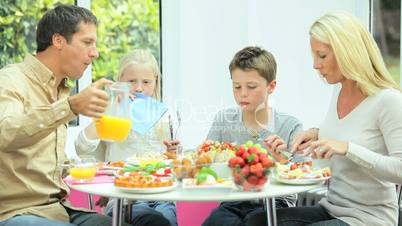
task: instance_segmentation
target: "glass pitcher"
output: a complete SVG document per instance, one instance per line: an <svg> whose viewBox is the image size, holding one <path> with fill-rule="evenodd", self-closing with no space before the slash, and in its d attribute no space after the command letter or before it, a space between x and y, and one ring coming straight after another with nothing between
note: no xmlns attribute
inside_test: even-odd
<svg viewBox="0 0 402 226"><path fill-rule="evenodd" d="M129 114L129 93L130 87L129 83L121 82L116 82L111 85L105 88L109 95L109 100L107 108L103 116L99 119L95 120L95 124L97 133L100 139L110 141L124 141L127 137L130 131L131 127L131 120Z"/></svg>

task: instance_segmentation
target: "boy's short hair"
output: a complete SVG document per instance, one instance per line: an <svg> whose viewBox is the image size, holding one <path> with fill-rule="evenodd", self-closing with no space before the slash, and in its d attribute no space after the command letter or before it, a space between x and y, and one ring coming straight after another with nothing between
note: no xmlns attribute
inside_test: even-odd
<svg viewBox="0 0 402 226"><path fill-rule="evenodd" d="M276 71L277 65L274 56L269 52L259 47L253 47L249 46L251 47L246 47L236 53L231 62L229 66L230 73L236 69L240 69L245 71L252 70L256 70L259 74L261 76L269 83L276 79Z"/></svg>
<svg viewBox="0 0 402 226"><path fill-rule="evenodd" d="M79 31L79 26L81 22L87 23L98 24L97 19L92 13L91 11L85 8L73 5L66 5L60 4L53 9L46 12L39 22L37 28L36 36L37 46L37 53L46 50L52 43L52 36L55 34L59 34L66 38L67 42L71 42L71 38L74 33Z"/></svg>

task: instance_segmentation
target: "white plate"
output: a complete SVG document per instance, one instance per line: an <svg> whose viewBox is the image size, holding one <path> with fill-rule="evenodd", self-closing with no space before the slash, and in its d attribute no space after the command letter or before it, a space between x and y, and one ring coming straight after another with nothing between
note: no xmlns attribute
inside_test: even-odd
<svg viewBox="0 0 402 226"><path fill-rule="evenodd" d="M166 192L172 190L176 188L178 184L176 181L172 186L157 187L151 188L133 188L119 187L115 186L115 188L123 192L139 194L146 194L159 193Z"/></svg>
<svg viewBox="0 0 402 226"><path fill-rule="evenodd" d="M145 159L133 158L129 157L131 158L127 158L126 161L128 164L135 165L139 165L141 161L145 160L145 161L150 159ZM172 159L155 159L155 161L159 161L165 163L166 165L170 165L173 161Z"/></svg>
<svg viewBox="0 0 402 226"><path fill-rule="evenodd" d="M186 178L182 179L182 185L183 191L206 191L210 193L226 193L230 192L235 189L235 187L232 181L228 180L223 183L219 183L212 185L195 185L194 179L192 178Z"/></svg>
<svg viewBox="0 0 402 226"><path fill-rule="evenodd" d="M314 178L310 179L289 179L278 176L275 172L271 174L273 179L281 183L293 185L306 185L322 183L331 177Z"/></svg>

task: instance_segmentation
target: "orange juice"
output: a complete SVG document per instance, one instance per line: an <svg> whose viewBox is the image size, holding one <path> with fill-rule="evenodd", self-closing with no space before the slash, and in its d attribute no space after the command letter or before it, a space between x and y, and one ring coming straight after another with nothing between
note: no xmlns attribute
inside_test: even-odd
<svg viewBox="0 0 402 226"><path fill-rule="evenodd" d="M86 180L91 179L95 176L96 172L96 167L74 167L70 169L70 174L73 179L78 180Z"/></svg>
<svg viewBox="0 0 402 226"><path fill-rule="evenodd" d="M105 140L122 141L126 139L128 135L131 128L131 120L128 118L123 118L112 116L107 115L103 115L100 119L96 120L95 121L96 130L99 137L101 139Z"/></svg>

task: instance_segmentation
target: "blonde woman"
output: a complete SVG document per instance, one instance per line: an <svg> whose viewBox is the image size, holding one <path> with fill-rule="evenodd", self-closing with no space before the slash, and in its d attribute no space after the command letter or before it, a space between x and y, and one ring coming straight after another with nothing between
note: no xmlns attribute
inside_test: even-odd
<svg viewBox="0 0 402 226"><path fill-rule="evenodd" d="M158 123L145 135L132 131L124 142L110 142L100 141L97 135L94 123L91 123L85 130L80 133L75 142L77 153L82 154L93 152L98 156L98 159L103 159L107 161L124 160L132 156L144 157L149 155L162 154L166 149L175 150L176 145L180 143L176 140L171 142L169 135L168 113L165 113ZM130 93L135 96L135 93L141 93L159 100L160 98L160 73L158 64L155 58L148 50L138 49L124 56L121 61L117 78L118 81L131 83ZM137 201L133 206L133 226L140 212L148 211L154 214L161 214L169 221L171 226L176 226L176 210L175 203L154 201L144 202ZM108 203L105 213L111 214L111 202ZM106 204L106 199L102 198L98 205L103 206Z"/></svg>
<svg viewBox="0 0 402 226"><path fill-rule="evenodd" d="M333 174L327 196L320 201L319 206L281 209L277 211L278 225L347 225L360 226L369 225L396 226L398 219L398 204L395 185L402 183L402 96L400 88L392 79L386 68L379 50L372 36L365 27L356 17L345 12L337 12L327 14L317 20L310 29L310 42L314 60L314 67L329 84L340 84L340 88L336 92L331 102L328 113L320 128L308 130L296 137L293 147L294 152L308 148L313 150L313 157L320 159L329 158ZM259 225L264 219L262 213L256 221Z"/></svg>

